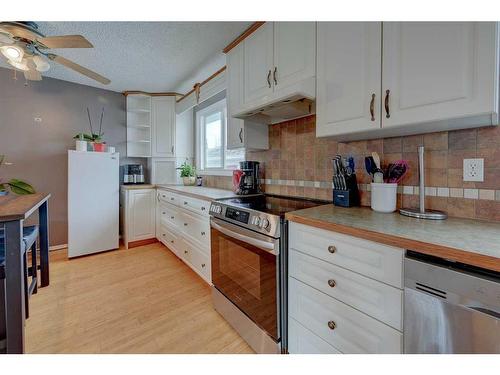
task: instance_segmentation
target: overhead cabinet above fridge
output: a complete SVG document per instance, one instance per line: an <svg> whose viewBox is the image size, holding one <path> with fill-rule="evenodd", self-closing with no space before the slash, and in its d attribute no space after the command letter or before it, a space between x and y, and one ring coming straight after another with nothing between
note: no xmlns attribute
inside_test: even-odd
<svg viewBox="0 0 500 375"><path fill-rule="evenodd" d="M352 23L322 22L317 25L317 137L334 136L340 140L351 140L413 134L435 131L494 125L498 125L499 100L498 53L499 49L498 24L494 22L361 22Z"/></svg>
<svg viewBox="0 0 500 375"><path fill-rule="evenodd" d="M316 24L312 22L266 22L235 47L229 51L227 60L228 70L239 73L228 75L229 82L227 87L234 87L239 93L239 100L232 104L232 113L234 117L265 123L273 123L314 113L314 102L316 95ZM230 57L236 54L240 55L241 61ZM233 68L233 64L240 64L238 69Z"/></svg>

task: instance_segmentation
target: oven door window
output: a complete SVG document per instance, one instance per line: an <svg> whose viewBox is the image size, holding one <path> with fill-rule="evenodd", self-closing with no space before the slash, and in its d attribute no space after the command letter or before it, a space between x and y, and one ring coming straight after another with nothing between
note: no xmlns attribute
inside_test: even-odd
<svg viewBox="0 0 500 375"><path fill-rule="evenodd" d="M277 282L276 277L277 257L267 251L228 236L212 228L211 233L212 281L215 287L230 300L253 321L275 339L279 339L277 331Z"/></svg>

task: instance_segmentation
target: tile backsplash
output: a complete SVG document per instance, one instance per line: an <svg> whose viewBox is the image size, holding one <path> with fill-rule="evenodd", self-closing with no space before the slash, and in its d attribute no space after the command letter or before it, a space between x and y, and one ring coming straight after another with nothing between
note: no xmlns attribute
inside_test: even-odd
<svg viewBox="0 0 500 375"><path fill-rule="evenodd" d="M269 126L270 149L265 151L248 152L246 159L261 161L263 187L266 192L292 196L299 196L332 200L332 169L331 160L336 154L351 155L355 157L357 178L360 185L362 205L370 206L369 177L364 170L364 157L374 151L379 153L383 165L403 158L409 162L410 170L399 188L398 206L411 207L418 207L418 177L417 146L424 145L426 149L426 203L428 208L446 210L450 216L494 220L500 221L500 127L491 127L400 137L342 143L329 138L315 138L315 115L302 118ZM463 158L484 158L484 182L462 182ZM206 185L223 188L231 188L231 178L223 177L205 176Z"/></svg>

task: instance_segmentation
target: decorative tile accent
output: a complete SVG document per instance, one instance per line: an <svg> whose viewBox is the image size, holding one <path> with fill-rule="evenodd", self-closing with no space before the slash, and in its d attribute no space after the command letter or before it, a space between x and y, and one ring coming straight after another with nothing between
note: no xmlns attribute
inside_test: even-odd
<svg viewBox="0 0 500 375"><path fill-rule="evenodd" d="M477 189L464 189L464 198L469 199L478 199L479 197L479 190Z"/></svg>
<svg viewBox="0 0 500 375"><path fill-rule="evenodd" d="M457 198L463 198L464 194L464 193L462 188L450 188L450 197Z"/></svg>
<svg viewBox="0 0 500 375"><path fill-rule="evenodd" d="M448 197L450 192L450 189L446 187L438 187L437 190L437 196L442 197Z"/></svg>
<svg viewBox="0 0 500 375"><path fill-rule="evenodd" d="M403 194L406 195L413 195L414 191L414 187L412 186L403 186Z"/></svg>
<svg viewBox="0 0 500 375"><path fill-rule="evenodd" d="M495 199L498 201L500 201L500 190L496 190L495 195Z"/></svg>
<svg viewBox="0 0 500 375"><path fill-rule="evenodd" d="M425 195L428 196L436 196L437 194L437 188L435 187L425 187Z"/></svg>
<svg viewBox="0 0 500 375"><path fill-rule="evenodd" d="M479 199L484 200L495 200L495 192L494 190L480 189L479 190Z"/></svg>

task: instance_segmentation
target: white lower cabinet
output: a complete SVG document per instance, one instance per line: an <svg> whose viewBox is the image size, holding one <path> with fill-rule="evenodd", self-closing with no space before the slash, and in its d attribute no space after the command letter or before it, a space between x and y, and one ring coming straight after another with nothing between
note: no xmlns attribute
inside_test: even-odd
<svg viewBox="0 0 500 375"><path fill-rule="evenodd" d="M381 353L401 353L403 338L403 295L401 278L403 270L403 250L341 234L291 222L289 232L289 267L288 314L289 328L288 337L290 353Z"/></svg>
<svg viewBox="0 0 500 375"><path fill-rule="evenodd" d="M166 190L158 189L157 196L157 222L156 235L158 239L208 283L211 284L210 230L210 218L208 213L210 204L209 201L193 198Z"/></svg>
<svg viewBox="0 0 500 375"><path fill-rule="evenodd" d="M121 201L122 226L121 230L122 234L122 238L126 248L128 248L131 242L155 238L155 194L156 190L154 188L144 189L131 189L123 188L120 195L122 202Z"/></svg>

